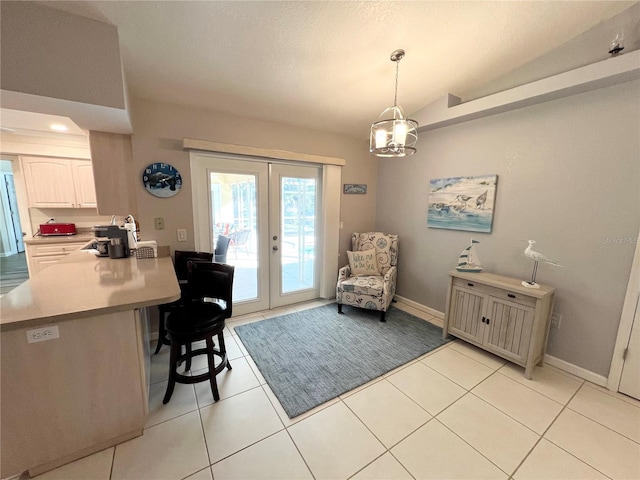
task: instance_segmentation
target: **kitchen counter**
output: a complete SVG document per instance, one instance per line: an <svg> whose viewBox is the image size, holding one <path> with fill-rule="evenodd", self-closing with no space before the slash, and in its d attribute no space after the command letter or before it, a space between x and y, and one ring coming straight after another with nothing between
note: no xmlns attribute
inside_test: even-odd
<svg viewBox="0 0 640 480"><path fill-rule="evenodd" d="M180 291L171 259L167 257L148 259L98 257L87 250L74 251L7 294L0 299L0 362L2 366L0 413L0 479L27 472L33 476L141 435L148 409L149 361L148 307L179 299Z"/></svg>
<svg viewBox="0 0 640 480"><path fill-rule="evenodd" d="M44 244L70 243L77 242L87 242L92 241L95 237L94 231L88 231L86 232L79 232L74 235L62 235L40 236L40 235L30 238L23 238L24 243L29 245Z"/></svg>
<svg viewBox="0 0 640 480"><path fill-rule="evenodd" d="M114 259L96 256L89 250L79 250L68 255L5 295L0 300L0 332L18 328L32 327L51 321L62 321L89 315L128 310L170 302L179 299L180 291L173 266L170 258L137 259L133 257Z"/></svg>

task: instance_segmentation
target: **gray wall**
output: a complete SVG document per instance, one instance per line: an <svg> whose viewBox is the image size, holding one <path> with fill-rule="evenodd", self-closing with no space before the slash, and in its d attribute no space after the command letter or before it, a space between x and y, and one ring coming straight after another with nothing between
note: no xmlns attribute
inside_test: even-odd
<svg viewBox="0 0 640 480"><path fill-rule="evenodd" d="M539 251L562 262L563 268L540 264L537 281L557 287L555 311L563 315L560 329L552 329L547 350L551 355L603 376L608 373L640 223L640 84L636 81L420 134L417 154L406 159L382 159L379 165L376 228L400 235L398 294L440 311L445 310L447 274L456 264L458 255L469 243L471 237L478 239L477 253L487 271L528 279L533 263L523 255L527 239L535 239ZM498 181L493 231L488 234L426 228L429 179L497 173Z"/></svg>

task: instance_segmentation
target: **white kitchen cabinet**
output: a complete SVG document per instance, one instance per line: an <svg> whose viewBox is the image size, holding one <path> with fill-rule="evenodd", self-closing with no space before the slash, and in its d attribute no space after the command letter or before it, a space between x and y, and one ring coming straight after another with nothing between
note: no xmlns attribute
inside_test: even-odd
<svg viewBox="0 0 640 480"><path fill-rule="evenodd" d="M21 157L22 168L27 192L28 206L38 208L96 208L96 198L92 164L90 160L85 160L39 157Z"/></svg>
<svg viewBox="0 0 640 480"><path fill-rule="evenodd" d="M550 318L552 311L555 290L551 287L541 285L539 289L530 289L522 286L520 280L489 273L469 273L453 271L450 275L447 303L443 332L445 338L450 334L524 367L526 378L530 379L535 363L542 364L548 336Z"/></svg>
<svg viewBox="0 0 640 480"><path fill-rule="evenodd" d="M87 243L87 239L80 241L70 241L66 239L61 239L59 243L34 244L25 243L26 254L30 278L31 277L57 262L62 258L74 251L78 250Z"/></svg>

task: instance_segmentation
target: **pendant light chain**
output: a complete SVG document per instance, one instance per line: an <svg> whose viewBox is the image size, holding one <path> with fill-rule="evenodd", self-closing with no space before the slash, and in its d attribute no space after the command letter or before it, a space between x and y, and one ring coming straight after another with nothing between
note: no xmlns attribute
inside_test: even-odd
<svg viewBox="0 0 640 480"><path fill-rule="evenodd" d="M398 106L397 105L397 96L398 82L399 62L400 61L396 61L396 75L395 84L394 103L394 107Z"/></svg>

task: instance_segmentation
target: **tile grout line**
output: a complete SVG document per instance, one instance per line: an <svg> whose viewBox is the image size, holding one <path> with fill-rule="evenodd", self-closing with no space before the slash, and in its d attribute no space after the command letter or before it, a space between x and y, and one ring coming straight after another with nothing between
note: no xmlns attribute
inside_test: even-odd
<svg viewBox="0 0 640 480"><path fill-rule="evenodd" d="M509 474L494 462L472 445L456 432L443 422L437 418L437 416L434 416L433 419L437 420L439 424L448 430L481 456L483 458L493 465L499 470L509 477ZM457 402L466 396L470 394L477 398L476 396L471 393L471 389L467 390L465 387L461 387L466 390L465 394L464 394L449 405L438 413L439 416L441 414L453 406ZM497 373L497 369L495 371L473 386L472 389L476 387L492 376Z"/></svg>
<svg viewBox="0 0 640 480"><path fill-rule="evenodd" d="M509 478L512 479L515 474L521 467L534 450L543 439L555 446L579 461L593 469L607 478L611 478L584 460L574 455L560 446L553 442L545 436L563 412L568 409L572 411L568 406L571 401L578 393L586 382L583 380L579 388L574 393L548 426L543 433L535 443L527 454L512 473Z"/></svg>
<svg viewBox="0 0 640 480"><path fill-rule="evenodd" d="M575 413L586 419L591 421L596 424L630 441L639 446L640 446L640 442L639 442L612 428L594 419L589 417L582 413L572 408L567 405L567 409L574 413Z"/></svg>
<svg viewBox="0 0 640 480"><path fill-rule="evenodd" d="M111 461L109 476L109 480L112 480L113 475L113 471L115 462L115 455L117 446L116 444L113 448L113 452L112 456ZM144 428L143 430L143 435L144 433Z"/></svg>
<svg viewBox="0 0 640 480"><path fill-rule="evenodd" d="M208 445L204 424L199 406L197 410L198 412L198 417L199 417L204 444L207 456L207 460L208 466L211 472L211 458ZM193 393L196 398L196 404L198 405L197 395L195 391L195 385L190 385L193 389ZM192 473L198 473L194 472Z"/></svg>

